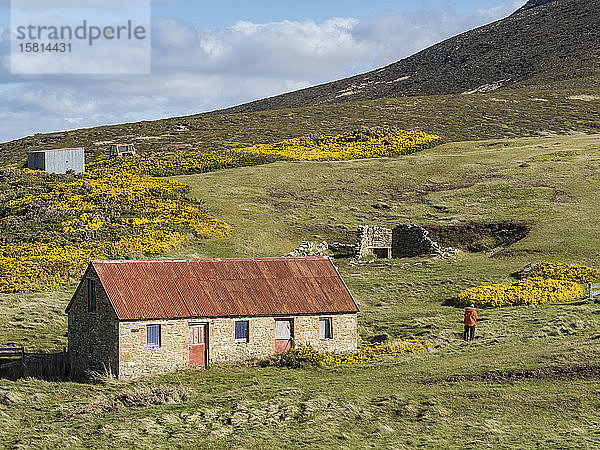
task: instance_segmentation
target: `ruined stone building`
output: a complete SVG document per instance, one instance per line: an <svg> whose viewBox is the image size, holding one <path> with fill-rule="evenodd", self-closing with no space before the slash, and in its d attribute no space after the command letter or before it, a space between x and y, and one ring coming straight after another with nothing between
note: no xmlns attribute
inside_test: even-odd
<svg viewBox="0 0 600 450"><path fill-rule="evenodd" d="M110 156L113 157L134 156L137 154L135 148L133 144L113 144L110 148Z"/></svg>
<svg viewBox="0 0 600 450"><path fill-rule="evenodd" d="M351 352L357 349L357 305L332 262L327 257L314 256L294 258L248 258L132 261L91 261L67 308L69 353L75 364L93 370L112 373L122 379L155 372L169 371L190 366L205 367L212 363L267 357L296 346L310 345L317 350L331 352Z"/></svg>
<svg viewBox="0 0 600 450"><path fill-rule="evenodd" d="M393 230L377 226L359 226L356 247L356 256L361 257L374 256L380 258L392 258L392 231Z"/></svg>
<svg viewBox="0 0 600 450"><path fill-rule="evenodd" d="M431 224L422 226L401 224L396 226L392 229L375 226L358 226L357 239L355 246L355 257L395 258L412 257L422 255L434 255L444 257L459 252L458 248L472 252L484 252L507 247L527 237L531 229L530 224L506 221L490 223L466 223L462 222L444 225L437 225Z"/></svg>
<svg viewBox="0 0 600 450"><path fill-rule="evenodd" d="M429 232L421 226L400 224L392 229L383 228L378 226L359 226L356 247L356 257L362 257L373 256L379 258L393 258L412 257L426 254L439 253L443 251L437 243L432 241L429 237Z"/></svg>

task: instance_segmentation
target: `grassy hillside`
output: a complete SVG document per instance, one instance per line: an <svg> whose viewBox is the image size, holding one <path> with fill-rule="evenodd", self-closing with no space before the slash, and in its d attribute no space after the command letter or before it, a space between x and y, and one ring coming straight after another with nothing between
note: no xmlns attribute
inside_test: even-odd
<svg viewBox="0 0 600 450"><path fill-rule="evenodd" d="M87 162L107 157L110 144L116 142L133 142L139 151L149 153L178 150L204 151L248 146L260 143L270 143L302 135L334 135L364 126L395 125L404 129L419 129L440 135L448 141L458 141L564 133L575 131L596 132L600 129L600 88L584 88L568 85L554 90L520 90L468 95L427 96L369 101L251 113L199 115L46 134L40 134L0 144L0 160L3 165L21 166L26 160L26 152L31 150L78 146L85 146Z"/></svg>
<svg viewBox="0 0 600 450"><path fill-rule="evenodd" d="M600 267L600 238L596 226L600 208L596 199L600 178L599 135L574 135L453 143L401 158L328 162L283 162L176 178L192 186L192 194L203 200L206 209L232 226L235 232L231 238L207 241L178 251L175 256L221 256L282 255L306 239L349 240L356 225L367 223L391 226L398 222L441 225L463 222L527 222L532 231L518 243L477 253L463 252L450 259L416 258L358 264L336 259L341 273L360 305L360 343L388 337L423 337L433 344L426 353L382 358L367 364L329 369L287 369L239 365L214 367L206 371L184 371L130 382L62 383L27 379L14 382L0 379L0 444L9 447L112 447L118 440L119 446L254 448L285 446L411 448L420 445L449 448L472 446L507 448L535 446L593 448L600 444L597 428L600 399L600 305L584 300L566 304L481 310L477 340L470 345L460 341L462 311L447 302L461 290L474 285L510 280L510 274L528 263L549 259ZM0 316L7 341L30 347L58 349L66 343L66 318L60 314L75 287L43 293L0 295Z"/></svg>
<svg viewBox="0 0 600 450"><path fill-rule="evenodd" d="M199 250L213 256L240 254L250 256L262 254L277 255L291 251L300 240L314 238L344 240L347 231L354 231L358 224L378 224L392 227L395 223L444 224L459 222L492 222L511 221L532 223L532 230L528 237L507 249L499 249L489 261L510 261L517 266L531 259L546 258L578 260L583 263L600 265L598 250L593 244L598 238L595 220L600 210L595 199L600 178L599 135L578 135L564 137L530 138L453 143L400 158L349 161L276 163L270 165L175 178L192 186L192 193L205 201L206 208L234 227L234 235L229 239L205 241Z"/></svg>

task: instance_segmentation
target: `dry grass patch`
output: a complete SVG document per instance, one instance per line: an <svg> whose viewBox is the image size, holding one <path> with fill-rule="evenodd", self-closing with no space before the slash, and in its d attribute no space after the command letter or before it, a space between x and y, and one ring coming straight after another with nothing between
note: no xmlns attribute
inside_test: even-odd
<svg viewBox="0 0 600 450"><path fill-rule="evenodd" d="M89 402L74 409L70 416L73 417L99 414L123 408L138 408L166 404L174 404L186 402L191 396L191 391L182 385L162 385L152 386L142 385L137 387L133 387L120 392L112 396L108 396L102 393L98 394Z"/></svg>

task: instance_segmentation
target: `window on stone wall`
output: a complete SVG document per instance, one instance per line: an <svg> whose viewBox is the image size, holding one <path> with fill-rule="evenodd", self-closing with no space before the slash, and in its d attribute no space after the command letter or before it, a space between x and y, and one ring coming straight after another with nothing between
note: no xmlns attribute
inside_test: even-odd
<svg viewBox="0 0 600 450"><path fill-rule="evenodd" d="M97 312L97 308L96 285L96 280L88 277L87 282L87 290L88 308L88 312L94 314Z"/></svg>
<svg viewBox="0 0 600 450"><path fill-rule="evenodd" d="M159 324L146 325L146 335L147 347L161 347L161 325Z"/></svg>
<svg viewBox="0 0 600 450"><path fill-rule="evenodd" d="M322 339L331 339L333 338L332 327L332 318L320 318L319 321L319 338Z"/></svg>
<svg viewBox="0 0 600 450"><path fill-rule="evenodd" d="M249 323L246 319L246 321L236 321L235 324L235 341L238 342L248 342L249 340Z"/></svg>

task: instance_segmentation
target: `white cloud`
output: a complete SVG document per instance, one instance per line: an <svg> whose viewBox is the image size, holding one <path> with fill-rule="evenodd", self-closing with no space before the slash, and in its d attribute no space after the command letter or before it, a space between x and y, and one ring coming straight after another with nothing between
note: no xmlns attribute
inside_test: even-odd
<svg viewBox="0 0 600 450"><path fill-rule="evenodd" d="M351 33L358 23L356 19L332 18L319 25L311 20L301 22L287 21L263 24L240 22L221 30L213 31L209 30L199 31L179 20L169 19L158 19L153 25L153 71L160 73L172 70L201 72L206 74L235 75L241 78L251 76L266 78L297 77L319 79L324 76L346 74L348 61L368 57L369 45L356 42Z"/></svg>
<svg viewBox="0 0 600 450"><path fill-rule="evenodd" d="M396 61L445 38L505 16L525 2L512 0L500 7L479 11L470 16L459 16L444 12L412 15L388 14L359 21L353 18L334 18L318 23L312 20L275 22L259 24L241 21L220 30L200 30L180 19L156 18L152 29L153 67L151 75L61 76L17 76L8 74L8 32L2 33L0 40L0 141L38 132L181 115L221 108L364 72Z"/></svg>
<svg viewBox="0 0 600 450"><path fill-rule="evenodd" d="M476 12L476 16L477 16L482 20L488 22L496 20L499 18L505 17L523 6L527 3L527 0L513 0L504 4L494 7L486 9L481 9Z"/></svg>

